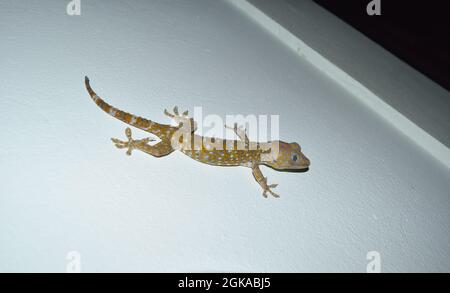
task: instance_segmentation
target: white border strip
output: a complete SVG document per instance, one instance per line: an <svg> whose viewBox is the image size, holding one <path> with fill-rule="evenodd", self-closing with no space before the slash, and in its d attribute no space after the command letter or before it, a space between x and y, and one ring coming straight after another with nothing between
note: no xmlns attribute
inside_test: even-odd
<svg viewBox="0 0 450 293"><path fill-rule="evenodd" d="M386 120L448 168L450 169L450 149L439 141L385 102L367 88L306 44L296 36L291 33L274 20L265 14L246 0L227 0L233 5L246 14L257 23L275 36L286 45L332 79L343 86L343 87L367 106Z"/></svg>

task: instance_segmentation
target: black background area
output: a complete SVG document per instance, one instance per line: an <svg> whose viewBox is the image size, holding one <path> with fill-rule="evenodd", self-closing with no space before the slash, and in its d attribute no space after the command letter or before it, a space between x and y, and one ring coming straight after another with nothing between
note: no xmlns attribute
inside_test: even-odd
<svg viewBox="0 0 450 293"><path fill-rule="evenodd" d="M411 66L450 91L450 1L444 0L415 1L411 0L381 0L381 15L369 16L365 10L370 0L313 0L318 4L337 16Z"/></svg>

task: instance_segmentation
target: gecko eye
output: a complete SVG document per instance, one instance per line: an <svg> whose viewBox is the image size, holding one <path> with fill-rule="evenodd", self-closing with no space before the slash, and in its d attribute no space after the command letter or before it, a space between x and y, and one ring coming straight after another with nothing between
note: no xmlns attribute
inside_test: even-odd
<svg viewBox="0 0 450 293"><path fill-rule="evenodd" d="M291 156L292 161L297 161L298 157L296 153L292 153Z"/></svg>

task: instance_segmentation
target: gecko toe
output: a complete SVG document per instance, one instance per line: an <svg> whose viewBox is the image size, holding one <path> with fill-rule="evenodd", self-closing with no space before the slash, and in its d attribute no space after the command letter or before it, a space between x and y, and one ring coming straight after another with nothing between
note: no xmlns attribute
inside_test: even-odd
<svg viewBox="0 0 450 293"><path fill-rule="evenodd" d="M116 138L111 138L111 139L115 146L116 147L120 149L122 149L126 147L127 147L127 143L120 140Z"/></svg>
<svg viewBox="0 0 450 293"><path fill-rule="evenodd" d="M271 192L271 195L276 198L280 198L280 195L277 194L273 192Z"/></svg>
<svg viewBox="0 0 450 293"><path fill-rule="evenodd" d="M164 114L169 117L172 118L174 118L176 116L172 114L166 109L164 109Z"/></svg>
<svg viewBox="0 0 450 293"><path fill-rule="evenodd" d="M125 130L125 133L128 139L131 140L132 134L132 132L130 128L128 126Z"/></svg>

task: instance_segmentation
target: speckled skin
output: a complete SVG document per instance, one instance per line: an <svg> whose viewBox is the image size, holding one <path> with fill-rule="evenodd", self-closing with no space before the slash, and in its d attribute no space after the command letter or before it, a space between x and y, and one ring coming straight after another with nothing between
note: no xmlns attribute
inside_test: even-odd
<svg viewBox="0 0 450 293"><path fill-rule="evenodd" d="M235 124L233 128L227 127L234 130L240 140L232 140L204 137L194 134L197 127L195 121L187 116L189 112L179 114L177 106L171 114L166 109L164 113L175 121L178 126L157 123L147 119L133 115L115 108L108 104L95 93L90 86L89 79L85 77L85 86L91 97L100 108L112 116L130 125L156 135L161 141L153 145L148 144L154 139L147 138L138 140L132 139L131 129L127 127L125 131L128 141L122 141L115 138L111 138L117 148L127 148L127 155L131 155L133 149L137 149L156 157L161 157L169 154L175 150L178 150L190 157L200 162L217 166L242 166L251 168L255 179L263 189L263 196L267 198L267 191L274 197L280 197L270 189L277 187L277 184L267 184L267 178L263 176L259 166L264 165L269 166L277 170L307 170L311 162L301 151L300 144L277 141L262 143L250 142L245 131L239 128Z"/></svg>

